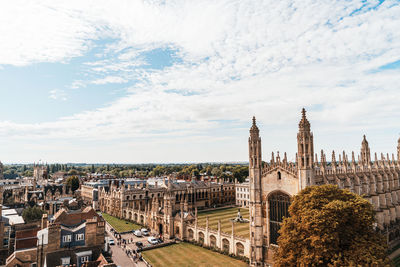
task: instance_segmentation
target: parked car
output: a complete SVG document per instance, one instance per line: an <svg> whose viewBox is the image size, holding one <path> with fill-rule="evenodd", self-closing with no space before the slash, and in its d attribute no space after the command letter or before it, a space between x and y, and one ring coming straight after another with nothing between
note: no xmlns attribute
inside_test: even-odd
<svg viewBox="0 0 400 267"><path fill-rule="evenodd" d="M134 230L134 235L138 237L142 237L142 232L140 230L136 230L135 232Z"/></svg>
<svg viewBox="0 0 400 267"><path fill-rule="evenodd" d="M143 247L143 243L139 241L135 243L137 247Z"/></svg>
<svg viewBox="0 0 400 267"><path fill-rule="evenodd" d="M158 244L158 242L156 238L154 237L149 237L148 240L149 243L153 245Z"/></svg>
<svg viewBox="0 0 400 267"><path fill-rule="evenodd" d="M163 240L159 238L157 238L157 242L159 243L163 243Z"/></svg>
<svg viewBox="0 0 400 267"><path fill-rule="evenodd" d="M141 231L141 233L145 236L149 236L149 232L146 228L142 228Z"/></svg>
<svg viewBox="0 0 400 267"><path fill-rule="evenodd" d="M109 241L109 245L115 245L115 244L114 240L110 238Z"/></svg>

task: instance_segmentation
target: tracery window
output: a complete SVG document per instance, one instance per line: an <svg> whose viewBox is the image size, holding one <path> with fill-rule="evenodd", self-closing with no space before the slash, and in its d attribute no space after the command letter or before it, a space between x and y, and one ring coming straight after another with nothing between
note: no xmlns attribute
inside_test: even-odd
<svg viewBox="0 0 400 267"><path fill-rule="evenodd" d="M280 228L283 221L283 217L289 217L288 209L290 204L290 198L288 195L281 192L277 192L270 195L269 200L269 212L270 244L277 244L277 240L279 236L278 232Z"/></svg>

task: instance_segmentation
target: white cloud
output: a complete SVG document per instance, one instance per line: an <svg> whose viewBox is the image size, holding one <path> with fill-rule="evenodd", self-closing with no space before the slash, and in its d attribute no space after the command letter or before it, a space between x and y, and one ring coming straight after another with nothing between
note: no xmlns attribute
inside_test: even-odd
<svg viewBox="0 0 400 267"><path fill-rule="evenodd" d="M59 100L66 101L67 99L67 95L65 91L63 90L57 89L53 89L55 90L50 90L49 93L49 98L55 100Z"/></svg>
<svg viewBox="0 0 400 267"><path fill-rule="evenodd" d="M107 77L99 79L92 81L93 84L100 84L117 83L125 83L129 80L127 80L121 77L117 76L107 76Z"/></svg>
<svg viewBox="0 0 400 267"><path fill-rule="evenodd" d="M381 66L400 59L400 4L396 1L386 1L379 5L377 1L323 1L309 0L287 1L177 1L69 1L61 3L52 1L16 2L0 8L0 25L7 25L0 29L3 42L0 43L0 64L23 65L39 62L65 62L88 51L96 39L114 38L97 61L85 63L91 73L100 76L89 81L76 81L70 88L78 88L95 84L121 84L134 80L138 82L128 90L127 95L105 107L63 118L57 121L37 124L20 124L12 122L0 122L0 134L20 139L33 138L74 138L78 140L111 140L121 138L139 138L145 143L152 143L157 139L173 141L177 137L182 138L224 136L243 150L248 129L238 129L240 137L224 128L229 126L220 121L234 120L241 128L254 113L262 124L268 149L283 148L293 153L296 147L291 143L282 142L279 146L272 137L280 138L279 131L294 135L301 106L309 107L312 124L315 130L321 133L318 143L331 142L333 147L355 148L359 146L344 140L328 140L329 134L358 134L362 131L381 131L376 137L388 140L381 148L389 150L393 130L400 114L400 109L396 100L400 98L400 70L373 72ZM157 70L144 68L147 63L143 54L155 48L173 49L182 60L171 66ZM246 154L236 153L235 159L246 159ZM212 151L226 148L216 144Z"/></svg>

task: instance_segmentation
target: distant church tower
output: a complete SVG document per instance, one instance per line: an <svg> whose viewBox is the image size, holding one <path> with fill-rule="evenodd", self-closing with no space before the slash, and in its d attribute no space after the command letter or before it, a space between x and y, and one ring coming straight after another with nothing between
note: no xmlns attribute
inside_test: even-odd
<svg viewBox="0 0 400 267"><path fill-rule="evenodd" d="M298 152L297 155L298 159L299 185L299 190L301 190L308 186L315 184L313 172L313 157L314 153L313 142L313 135L310 129L310 124L306 117L306 112L304 108L302 110L302 118L299 124L299 131L297 135Z"/></svg>
<svg viewBox="0 0 400 267"><path fill-rule="evenodd" d="M371 165L370 164L371 160L370 151L369 145L367 139L366 141L366 137L364 134L361 148L361 162L363 166Z"/></svg>
<svg viewBox="0 0 400 267"><path fill-rule="evenodd" d="M257 126L255 117L253 117L253 123L250 130L249 145L249 166L250 188L250 227L251 250L250 263L253 266L261 266L263 261L263 224L262 213L261 190L261 175L262 167L261 144L261 139L259 136L259 130Z"/></svg>
<svg viewBox="0 0 400 267"><path fill-rule="evenodd" d="M397 156L399 163L400 161L400 137L398 140L397 152Z"/></svg>

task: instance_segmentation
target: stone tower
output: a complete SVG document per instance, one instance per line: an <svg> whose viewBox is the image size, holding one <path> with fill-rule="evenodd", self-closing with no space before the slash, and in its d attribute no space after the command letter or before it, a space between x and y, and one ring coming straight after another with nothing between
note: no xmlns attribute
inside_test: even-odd
<svg viewBox="0 0 400 267"><path fill-rule="evenodd" d="M400 137L398 140L397 152L397 156L399 163L400 161Z"/></svg>
<svg viewBox="0 0 400 267"><path fill-rule="evenodd" d="M363 139L361 146L361 161L362 165L367 166L365 165L370 165L371 161L370 150L368 142L366 139L366 137L364 134Z"/></svg>
<svg viewBox="0 0 400 267"><path fill-rule="evenodd" d="M302 118L299 123L299 131L297 135L298 152L297 155L299 178L299 190L303 190L306 186L315 185L314 179L313 170L313 157L314 153L313 142L313 135L310 129L310 124L306 117L306 112L304 108L302 110Z"/></svg>
<svg viewBox="0 0 400 267"><path fill-rule="evenodd" d="M164 219L163 223L164 227L164 231L163 235L167 238L173 238L174 236L174 224L173 211L175 199L172 189L172 179L169 179L166 193L164 195Z"/></svg>
<svg viewBox="0 0 400 267"><path fill-rule="evenodd" d="M261 173L262 167L261 144L261 139L259 136L259 130L256 124L255 116L253 119L253 123L250 130L249 145L249 165L250 187L250 233L251 245L250 264L253 266L261 266L263 261L263 223L262 214L261 191Z"/></svg>

